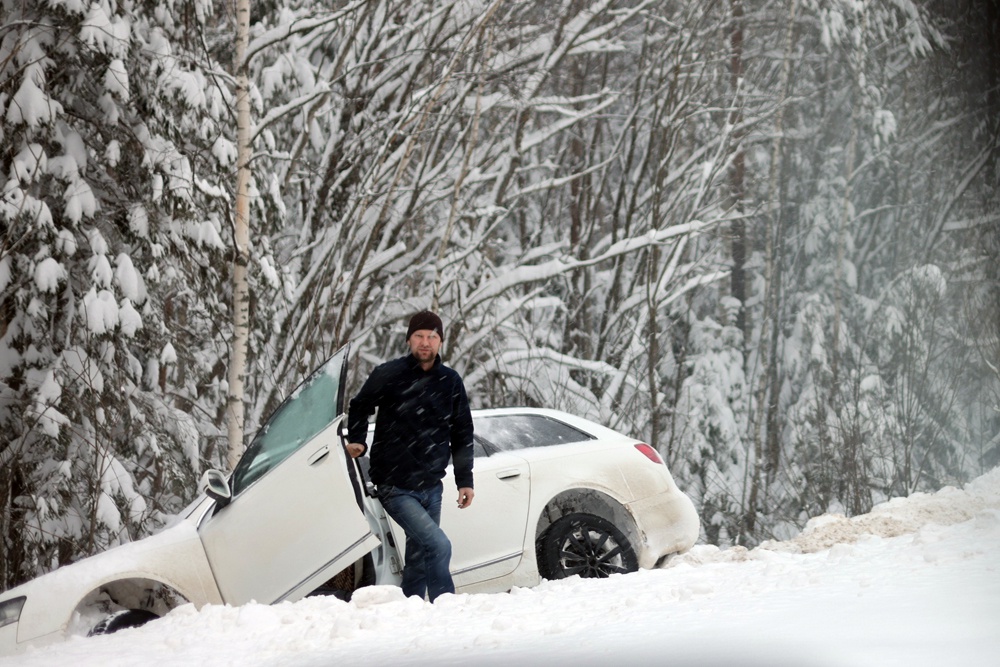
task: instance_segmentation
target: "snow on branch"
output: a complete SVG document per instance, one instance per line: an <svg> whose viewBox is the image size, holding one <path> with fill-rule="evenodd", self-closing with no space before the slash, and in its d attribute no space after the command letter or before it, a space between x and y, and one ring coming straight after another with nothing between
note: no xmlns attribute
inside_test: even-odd
<svg viewBox="0 0 1000 667"><path fill-rule="evenodd" d="M260 133L270 125L283 117L328 95L330 91L324 84L317 89L299 97L285 104L272 108L268 112L256 125L251 137L251 142L256 141Z"/></svg>
<svg viewBox="0 0 1000 667"><path fill-rule="evenodd" d="M250 62L258 53L295 35L310 32L337 23L365 6L369 0L356 0L343 8L337 11L307 18L295 19L266 31L252 40L248 45L244 63L238 65L238 67Z"/></svg>
<svg viewBox="0 0 1000 667"><path fill-rule="evenodd" d="M538 110L553 111L563 114L566 118L541 130L527 135L521 145L522 150L526 150L541 144L547 140L565 131L577 123L592 117L614 104L617 100L617 95L611 95L595 106L582 112L569 109L558 105L550 99L536 101L532 106Z"/></svg>
<svg viewBox="0 0 1000 667"><path fill-rule="evenodd" d="M685 235L698 233L712 224L699 221L694 221L658 230L652 230L646 234L617 241L601 254L585 260L573 259L569 260L553 259L541 264L516 267L491 280L470 294L466 303L466 308L472 308L514 287L544 280L581 268L598 264L635 251L663 243L670 239Z"/></svg>

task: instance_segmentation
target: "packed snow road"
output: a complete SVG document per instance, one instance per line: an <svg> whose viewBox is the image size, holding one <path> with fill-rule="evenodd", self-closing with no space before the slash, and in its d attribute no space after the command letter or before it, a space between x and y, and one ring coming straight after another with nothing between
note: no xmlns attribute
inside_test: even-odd
<svg viewBox="0 0 1000 667"><path fill-rule="evenodd" d="M375 587L358 591L350 604L328 597L272 606L180 608L148 626L103 637L75 639L3 661L8 666L102 665L294 665L305 667L332 665L572 665L801 666L887 666L996 665L1000 651L1000 472L999 468L964 487L889 501L869 514L849 520L832 516L817 517L797 538L748 550L699 546L660 569L599 580L563 580L505 594L444 596L433 605L403 597L397 588Z"/></svg>

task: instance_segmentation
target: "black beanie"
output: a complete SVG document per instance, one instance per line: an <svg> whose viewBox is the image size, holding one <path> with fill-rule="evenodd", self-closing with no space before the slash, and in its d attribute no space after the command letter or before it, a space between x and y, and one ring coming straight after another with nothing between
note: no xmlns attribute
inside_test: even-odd
<svg viewBox="0 0 1000 667"><path fill-rule="evenodd" d="M420 330L431 330L437 332L443 341L444 337L442 321L438 315L428 310L424 310L413 315L410 320L407 332L406 339L408 340L415 331Z"/></svg>

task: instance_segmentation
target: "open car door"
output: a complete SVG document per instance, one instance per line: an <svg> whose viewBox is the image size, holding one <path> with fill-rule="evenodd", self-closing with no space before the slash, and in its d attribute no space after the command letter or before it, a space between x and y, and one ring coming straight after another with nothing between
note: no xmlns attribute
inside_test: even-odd
<svg viewBox="0 0 1000 667"><path fill-rule="evenodd" d="M198 529L223 600L235 606L252 601L264 604L297 600L379 545L359 506L338 430L344 416L348 347L344 347L298 386L276 410L254 438L229 479L230 501L221 503Z"/></svg>

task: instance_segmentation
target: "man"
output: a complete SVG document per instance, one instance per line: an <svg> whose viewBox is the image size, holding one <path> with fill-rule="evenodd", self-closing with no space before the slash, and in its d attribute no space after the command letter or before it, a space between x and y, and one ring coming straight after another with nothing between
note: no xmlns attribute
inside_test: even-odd
<svg viewBox="0 0 1000 667"><path fill-rule="evenodd" d="M432 603L440 594L455 592L450 572L451 544L440 525L443 479L450 458L453 462L459 508L468 508L473 499L473 425L465 387L458 373L442 364L439 353L443 338L442 320L431 311L422 311L412 316L407 331L408 355L376 367L349 405L347 452L355 458L366 453L369 416L378 409L370 459L370 476L385 510L405 531L406 541L402 588L405 595L427 596Z"/></svg>

